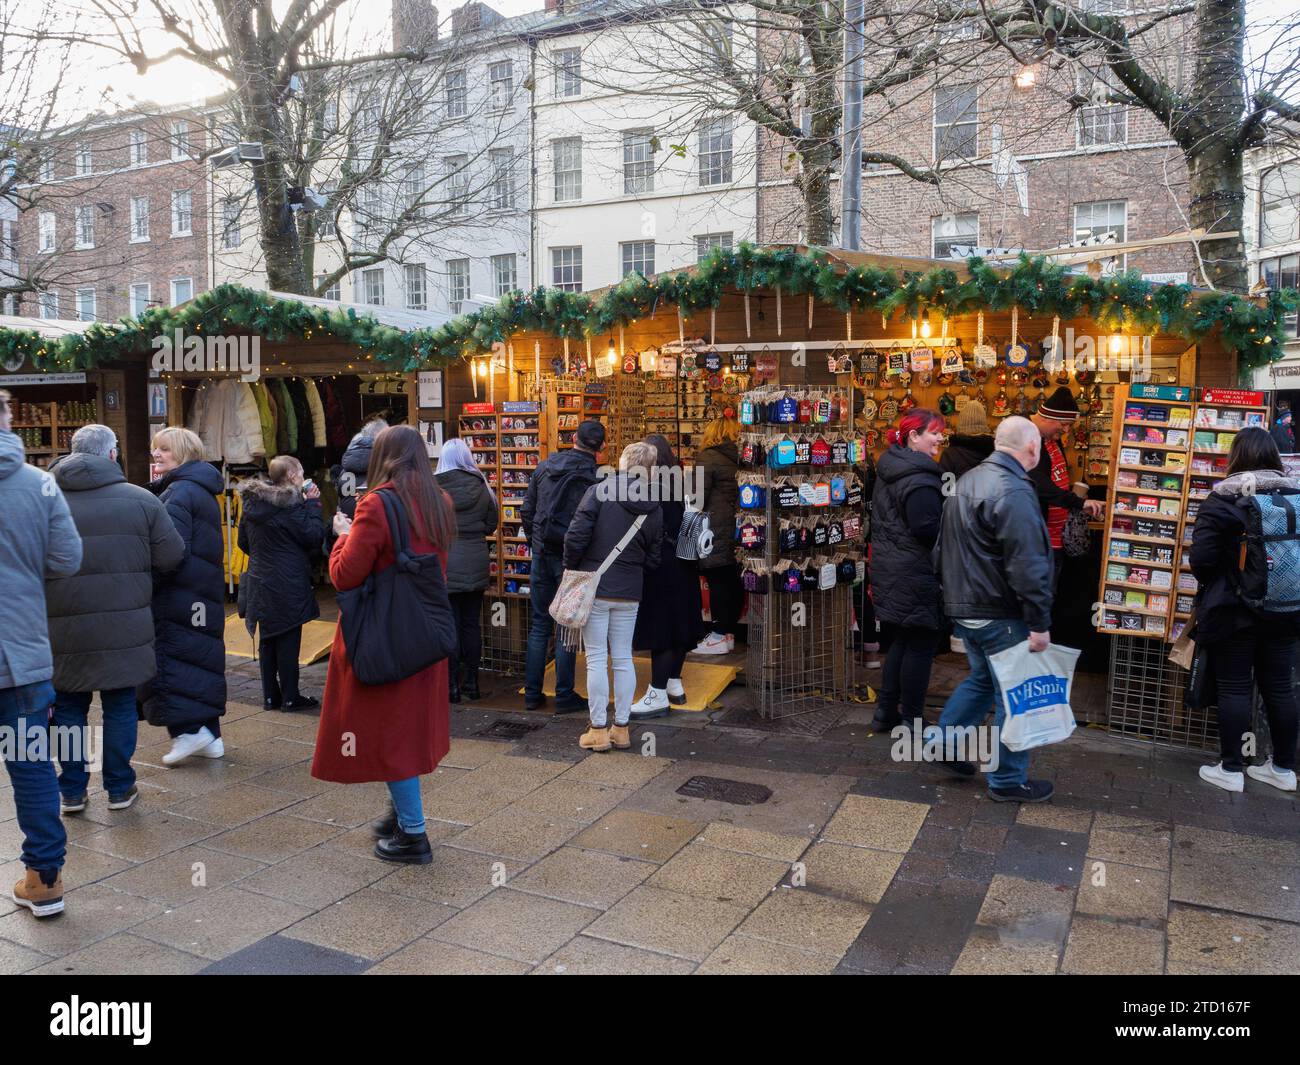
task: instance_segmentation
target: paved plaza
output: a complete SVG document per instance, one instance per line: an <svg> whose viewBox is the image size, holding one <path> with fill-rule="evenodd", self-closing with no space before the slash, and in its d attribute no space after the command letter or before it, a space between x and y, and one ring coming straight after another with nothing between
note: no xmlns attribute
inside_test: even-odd
<svg viewBox="0 0 1300 1065"><path fill-rule="evenodd" d="M142 724L137 760L142 798L133 809L112 814L96 786L85 814L68 818L67 913L42 922L0 900L0 972L13 973L1178 973L1223 974L1300 972L1300 814L1295 799L1249 781L1245 795L1220 793L1195 779L1200 754L1163 750L1082 727L1069 742L1035 754L1034 769L1058 788L1052 803L1024 808L989 801L981 780L956 780L937 768L894 762L889 738L869 733L870 705L850 703L819 736L725 724L734 711L666 718L635 727L633 751L587 754L576 746L581 719L522 713L514 689L498 679L482 703L453 709L452 753L423 785L434 863L398 868L373 858L369 824L387 805L383 785L328 785L309 776L316 716L262 711L255 664L231 658L225 759L163 768L166 732ZM0 873L17 880L21 841L9 789L0 794ZM306 671L305 690L320 691L324 665Z"/></svg>

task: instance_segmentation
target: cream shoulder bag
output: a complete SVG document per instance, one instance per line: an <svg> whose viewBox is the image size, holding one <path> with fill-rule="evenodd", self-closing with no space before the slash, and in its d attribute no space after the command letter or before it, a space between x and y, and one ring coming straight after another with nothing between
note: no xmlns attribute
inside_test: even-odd
<svg viewBox="0 0 1300 1065"><path fill-rule="evenodd" d="M600 580L635 536L644 523L646 514L637 517L597 570L589 572L565 568L560 585L549 608L549 613L559 628L557 637L565 646L575 650L580 646L582 630L590 616Z"/></svg>

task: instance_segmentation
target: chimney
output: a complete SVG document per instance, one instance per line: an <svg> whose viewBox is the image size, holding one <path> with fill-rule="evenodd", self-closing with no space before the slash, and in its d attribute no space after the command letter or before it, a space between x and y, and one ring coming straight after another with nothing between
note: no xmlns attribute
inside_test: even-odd
<svg viewBox="0 0 1300 1065"><path fill-rule="evenodd" d="M488 6L475 0L472 1L453 11L451 18L453 36L487 28L503 20L503 16Z"/></svg>
<svg viewBox="0 0 1300 1065"><path fill-rule="evenodd" d="M424 51L436 45L438 40L438 13L431 0L392 0L392 45L394 51Z"/></svg>

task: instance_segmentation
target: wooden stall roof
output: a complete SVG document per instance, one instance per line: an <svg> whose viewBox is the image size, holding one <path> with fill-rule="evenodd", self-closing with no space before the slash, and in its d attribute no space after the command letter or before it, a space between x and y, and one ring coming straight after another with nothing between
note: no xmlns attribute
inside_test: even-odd
<svg viewBox="0 0 1300 1065"><path fill-rule="evenodd" d="M35 332L45 338L57 339L67 335L84 333L89 323L78 320L52 319L24 316L0 315L0 330Z"/></svg>

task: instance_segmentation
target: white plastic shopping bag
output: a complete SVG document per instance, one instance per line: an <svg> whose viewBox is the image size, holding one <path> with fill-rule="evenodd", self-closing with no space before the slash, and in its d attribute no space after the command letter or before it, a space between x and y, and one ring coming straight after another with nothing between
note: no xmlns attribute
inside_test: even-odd
<svg viewBox="0 0 1300 1065"><path fill-rule="evenodd" d="M1031 652L1027 641L989 656L1006 710L1000 740L1010 750L1019 752L1064 740L1072 734L1076 726L1069 702L1075 666L1081 651L1051 643L1043 652Z"/></svg>

